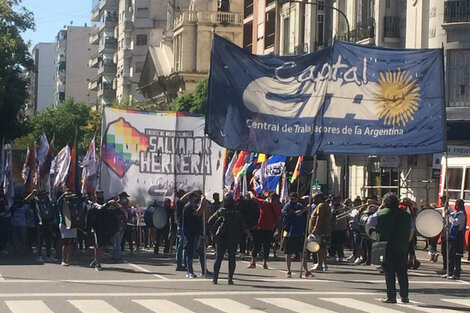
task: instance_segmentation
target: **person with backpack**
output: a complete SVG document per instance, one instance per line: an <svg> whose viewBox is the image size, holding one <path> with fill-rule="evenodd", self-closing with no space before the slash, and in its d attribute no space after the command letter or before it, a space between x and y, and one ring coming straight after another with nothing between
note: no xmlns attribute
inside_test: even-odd
<svg viewBox="0 0 470 313"><path fill-rule="evenodd" d="M273 239L274 230L280 227L281 212L280 207L276 206L274 203L279 196L274 192L269 195L269 202L263 199L259 199L251 192L249 192L251 200L257 204L259 209L259 215L257 224L252 231L253 233L253 248L251 261L247 268L256 268L256 259L258 254L263 250L263 268L268 269L267 261L268 259Z"/></svg>
<svg viewBox="0 0 470 313"><path fill-rule="evenodd" d="M224 198L223 206L219 209L209 218L208 223L211 227L213 233L216 246L216 259L214 265L213 284L217 284L221 263L226 251L228 252L229 271L228 280L229 285L233 285L233 278L236 266L236 251L243 232L248 232L245 221L241 213L237 210L231 193L227 193Z"/></svg>

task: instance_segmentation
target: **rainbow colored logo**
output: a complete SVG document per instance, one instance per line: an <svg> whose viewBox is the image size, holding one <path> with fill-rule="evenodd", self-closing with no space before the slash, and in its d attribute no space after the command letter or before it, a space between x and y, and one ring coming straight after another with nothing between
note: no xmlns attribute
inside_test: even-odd
<svg viewBox="0 0 470 313"><path fill-rule="evenodd" d="M122 117L117 120L110 123L107 128L104 137L103 145L102 149L103 153L102 159L106 165L114 171L118 176L122 178L133 164L138 162L140 151L145 151L149 148L148 138L142 134Z"/></svg>

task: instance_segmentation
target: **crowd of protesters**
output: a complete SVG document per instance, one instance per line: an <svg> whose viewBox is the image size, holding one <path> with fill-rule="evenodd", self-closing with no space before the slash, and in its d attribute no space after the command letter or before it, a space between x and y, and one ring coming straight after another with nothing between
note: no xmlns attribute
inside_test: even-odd
<svg viewBox="0 0 470 313"><path fill-rule="evenodd" d="M0 193L0 254L5 255L23 256L34 252L35 262L50 262L68 266L74 263L73 255L76 249L94 249L93 259L89 266L101 272L103 257L108 250L112 262L122 262L122 252L127 244L131 255L135 249L152 249L155 254L163 253L167 255L174 252L176 256L176 271L186 271L186 278L196 278L193 261L198 258L202 274L213 277L214 284L218 284L218 276L222 260L227 254L229 266L229 283L232 284L236 265L236 256L249 258L248 268L256 268L260 261L262 268L267 269L270 255L276 256L278 250L284 251L287 277L292 277L291 261L302 261L303 277L313 277L312 272L326 272L330 261L342 262L349 261L354 264L371 265L371 250L374 237L364 230L364 216L370 217L382 206L375 196L364 199L357 197L353 200L331 195L327 196L320 192L315 193L311 199L305 196L301 198L294 192L283 200L274 192L263 198L251 192L235 199L229 191L221 197L214 192L212 201L207 200L199 190L186 193L183 189L176 191L174 199L165 198L161 205L165 210L165 226L158 229L146 226L137 226L140 218L138 210L129 204L129 196L125 191L106 202L102 191L77 197L69 189L51 196L45 190L34 190L26 195L20 191L16 193L13 203L9 206L4 196ZM463 201L458 199L455 214L445 209L446 215L451 215L451 230L443 232L442 237L450 236L450 262L449 276L455 279L460 278L465 229ZM67 201L75 201L79 208L79 224L67 225L62 209ZM408 268L419 269L420 263L416 256L416 232L411 232L408 251ZM408 212L413 221L419 210L425 208L406 198L401 201L399 209ZM314 235L320 246L319 252L311 253L305 250L306 233ZM431 262L438 262L437 237L428 239ZM204 250L216 253L213 272L207 269ZM447 275L447 260L443 257L443 274ZM345 248L352 250L352 254L345 259ZM446 252L443 244L441 251L444 257ZM307 263L312 261L314 266L309 268Z"/></svg>

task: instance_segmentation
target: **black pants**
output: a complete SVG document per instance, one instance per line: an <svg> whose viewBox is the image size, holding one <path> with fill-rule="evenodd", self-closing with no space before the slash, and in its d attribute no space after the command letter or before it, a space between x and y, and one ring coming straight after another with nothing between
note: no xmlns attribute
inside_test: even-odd
<svg viewBox="0 0 470 313"><path fill-rule="evenodd" d="M0 221L0 251L2 250L6 250L11 240L11 225L10 218L1 218Z"/></svg>
<svg viewBox="0 0 470 313"><path fill-rule="evenodd" d="M273 231L271 230L254 230L252 231L253 237L253 246L252 255L255 259L262 248L263 250L263 260L268 260L269 255L273 238Z"/></svg>
<svg viewBox="0 0 470 313"><path fill-rule="evenodd" d="M459 278L461 271L461 258L463 257L464 243L464 231L457 233L456 239L449 238L449 275L454 275Z"/></svg>
<svg viewBox="0 0 470 313"><path fill-rule="evenodd" d="M431 252L431 254L435 254L437 251L437 245L439 237L440 236L435 236L437 237L428 238L429 252Z"/></svg>
<svg viewBox="0 0 470 313"><path fill-rule="evenodd" d="M333 231L331 234L331 245L329 251L330 256L333 257L337 256L339 258L344 258L344 245L346 241L346 232L345 230L343 231Z"/></svg>
<svg viewBox="0 0 470 313"><path fill-rule="evenodd" d="M228 251L229 275L229 279L232 279L235 271L236 265L236 261L235 257L236 257L237 243L230 243L223 241L216 243L216 259L214 265L214 279L217 279L220 271L221 263L224 257L226 251Z"/></svg>
<svg viewBox="0 0 470 313"><path fill-rule="evenodd" d="M169 253L170 244L169 235L169 226L168 225L161 229L157 229L156 234L156 240L154 248L155 253L158 253L160 244L163 240L164 249L164 253Z"/></svg>
<svg viewBox="0 0 470 313"><path fill-rule="evenodd" d="M51 256L52 236L52 227L53 227L51 223L47 221L43 221L43 225L39 225L39 232L37 238L37 246L38 256L42 256L42 246L43 242L45 244L46 252L46 256L49 257Z"/></svg>
<svg viewBox="0 0 470 313"><path fill-rule="evenodd" d="M402 253L387 253L385 257L385 261L383 267L385 273L385 277L387 289L387 298L392 300L396 299L396 280L397 278L400 288L400 294L401 298L408 298L409 288L408 276L407 271L407 252Z"/></svg>
<svg viewBox="0 0 470 313"><path fill-rule="evenodd" d="M447 247L446 238L444 234L441 238L441 251L443 263L443 270L446 271L447 269ZM450 245L450 242L449 243Z"/></svg>
<svg viewBox="0 0 470 313"><path fill-rule="evenodd" d="M372 241L365 236L363 236L362 240L363 258L366 262L367 265L371 265L371 255L372 245Z"/></svg>
<svg viewBox="0 0 470 313"><path fill-rule="evenodd" d="M250 251L252 247L252 242L250 238L248 237L246 233L243 233L240 240L240 253L244 254Z"/></svg>
<svg viewBox="0 0 470 313"><path fill-rule="evenodd" d="M129 243L129 247L131 252L133 251L133 240L132 236L133 232L133 226L129 225L127 225L124 233L123 238L121 242L121 250L124 251L125 242L127 241Z"/></svg>

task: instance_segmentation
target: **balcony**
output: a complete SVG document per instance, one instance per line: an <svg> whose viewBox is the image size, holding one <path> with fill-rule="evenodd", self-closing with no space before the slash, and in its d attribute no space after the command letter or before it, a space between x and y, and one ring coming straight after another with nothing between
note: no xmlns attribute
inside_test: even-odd
<svg viewBox="0 0 470 313"><path fill-rule="evenodd" d="M98 97L109 98L114 97L115 93L112 87L112 83L108 82L104 82L99 86L97 94Z"/></svg>
<svg viewBox="0 0 470 313"><path fill-rule="evenodd" d="M99 34L99 30L98 28L94 30L90 33L89 40L89 44L91 45L95 45L99 43L100 36Z"/></svg>
<svg viewBox="0 0 470 313"><path fill-rule="evenodd" d="M105 50L116 50L117 48L117 39L113 38L106 38L103 44L100 44L98 51L101 52Z"/></svg>
<svg viewBox="0 0 470 313"><path fill-rule="evenodd" d="M93 80L95 81L89 81L88 84L88 90L93 91L97 91L98 89L98 80Z"/></svg>
<svg viewBox="0 0 470 313"><path fill-rule="evenodd" d="M91 20L93 22L99 22L101 17L101 12L100 7L99 9L101 3L99 3L92 9Z"/></svg>
<svg viewBox="0 0 470 313"><path fill-rule="evenodd" d="M106 60L102 62L101 61L101 65L98 70L98 75L105 75L109 74L114 75L116 74L116 64L111 61L113 60Z"/></svg>
<svg viewBox="0 0 470 313"><path fill-rule="evenodd" d="M470 22L470 1L466 0L462 0L458 1L446 1L444 4L444 23L455 23Z"/></svg>
<svg viewBox="0 0 470 313"><path fill-rule="evenodd" d="M368 44L375 38L375 23L371 22L367 22L369 23L359 23L357 24L355 29L351 30L350 37L350 41L363 44L363 43Z"/></svg>
<svg viewBox="0 0 470 313"><path fill-rule="evenodd" d="M212 25L217 24L224 26L233 25L242 25L243 22L242 13L223 12L199 11L182 11L175 19L174 23L175 29L180 27L187 23L204 23Z"/></svg>
<svg viewBox="0 0 470 313"><path fill-rule="evenodd" d="M94 55L89 59L88 66L91 68L97 68L99 65L100 58L100 54L96 54Z"/></svg>
<svg viewBox="0 0 470 313"><path fill-rule="evenodd" d="M124 21L123 24L123 31L125 32L129 32L133 31L134 27L134 23L130 20L128 21Z"/></svg>
<svg viewBox="0 0 470 313"><path fill-rule="evenodd" d="M128 58L132 57L133 51L131 47L129 46L125 46L123 49L123 56L124 58Z"/></svg>
<svg viewBox="0 0 470 313"><path fill-rule="evenodd" d="M100 33L101 32L105 29L110 30L108 31L113 31L114 29L117 25L118 20L117 16L109 15L107 15L101 23L99 29Z"/></svg>
<svg viewBox="0 0 470 313"><path fill-rule="evenodd" d="M384 19L384 37L391 38L400 38L400 17L394 16L385 16Z"/></svg>

